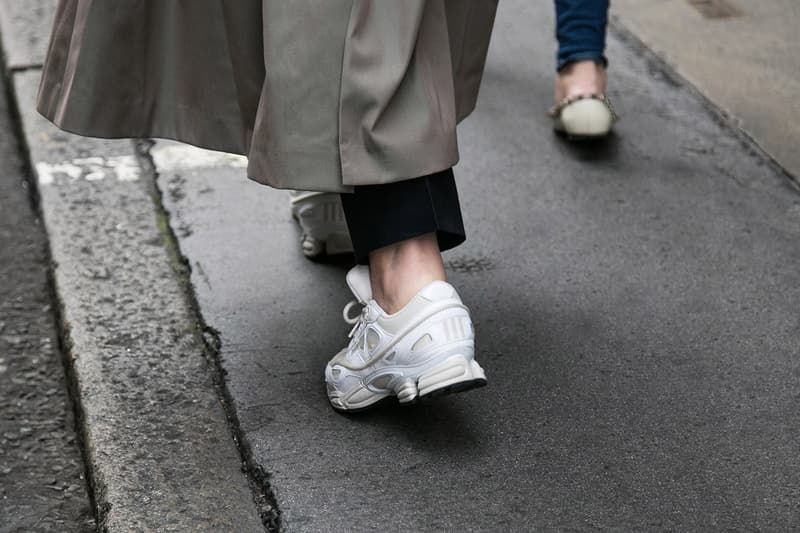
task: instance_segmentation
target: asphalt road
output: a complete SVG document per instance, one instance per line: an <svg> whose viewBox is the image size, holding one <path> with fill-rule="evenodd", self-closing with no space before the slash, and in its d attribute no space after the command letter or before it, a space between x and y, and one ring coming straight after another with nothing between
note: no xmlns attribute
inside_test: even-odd
<svg viewBox="0 0 800 533"><path fill-rule="evenodd" d="M44 230L34 211L25 176L25 168L4 91L0 92L0 532L81 532L94 530L94 520L84 477L85 469L76 437L72 406L67 389L64 363L59 349L53 301L48 281L49 258Z"/></svg>
<svg viewBox="0 0 800 533"><path fill-rule="evenodd" d="M328 407L323 386L324 363L345 343L347 329L339 312L350 297L344 283L345 264L314 264L302 258L286 195L246 181L241 167L191 156L165 157L171 144L158 141L153 150L170 222L190 266L203 318L219 334L221 359L242 431L256 462L266 470L287 531L364 531L389 529L423 531L640 530L791 530L800 526L800 360L800 272L800 196L792 185L715 118L695 95L617 37L610 38L611 96L623 119L607 142L577 146L553 135L544 112L552 97L552 4L506 0L501 6L478 110L460 129L462 160L456 169L469 237L467 243L447 255L450 278L472 310L478 337L477 354L491 380L487 388L412 408L388 408L360 416L341 416Z"/></svg>

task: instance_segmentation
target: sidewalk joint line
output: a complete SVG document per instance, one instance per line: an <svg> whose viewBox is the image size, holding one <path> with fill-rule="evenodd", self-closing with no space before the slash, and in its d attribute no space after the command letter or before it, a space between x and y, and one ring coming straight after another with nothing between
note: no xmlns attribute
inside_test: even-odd
<svg viewBox="0 0 800 533"><path fill-rule="evenodd" d="M143 177L150 188L158 222L171 264L198 327L198 332L204 348L204 355L210 364L214 387L227 419L231 435L242 461L242 471L249 483L255 503L264 526L269 533L282 531L281 513L270 482L271 474L255 461L250 444L241 428L232 397L224 378L225 372L219 357L221 342L219 332L205 322L191 282L191 273L192 267L188 259L182 252L178 239L169 223L170 214L163 205L163 191L157 182L158 172L150 150L156 143L148 139L133 140L136 155L140 161Z"/></svg>

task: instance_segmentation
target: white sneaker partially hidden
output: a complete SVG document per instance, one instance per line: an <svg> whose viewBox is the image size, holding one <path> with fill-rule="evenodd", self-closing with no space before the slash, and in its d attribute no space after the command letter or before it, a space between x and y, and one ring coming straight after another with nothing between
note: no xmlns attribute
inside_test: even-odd
<svg viewBox="0 0 800 533"><path fill-rule="evenodd" d="M333 255L352 253L353 248L341 203L340 194L332 193L301 191L291 191L290 196L292 216L299 222L302 231L301 240L302 251L306 257L315 258L324 254Z"/></svg>
<svg viewBox="0 0 800 533"><path fill-rule="evenodd" d="M403 309L389 316L372 298L368 266L356 266L347 274L347 283L360 304L364 306L360 316L353 318L347 316L355 301L344 308L345 320L353 324L349 345L338 353L326 366L325 377L330 404L337 410L351 412L364 409L383 399L396 396L401 404L411 403L421 398L466 390L485 385L487 380L484 371L474 359L474 332L468 309L462 302L454 288L446 282L435 281L422 288Z"/></svg>

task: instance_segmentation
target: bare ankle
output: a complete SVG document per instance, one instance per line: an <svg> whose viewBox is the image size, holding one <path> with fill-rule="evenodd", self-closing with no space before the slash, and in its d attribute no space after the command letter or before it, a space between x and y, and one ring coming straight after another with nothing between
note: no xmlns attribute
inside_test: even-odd
<svg viewBox="0 0 800 533"><path fill-rule="evenodd" d="M555 91L556 103L565 98L569 98L582 95L595 94L602 94L605 92L606 80L606 68L592 60L581 60L569 64L562 68L557 75Z"/></svg>
<svg viewBox="0 0 800 533"><path fill-rule="evenodd" d="M417 292L433 281L446 279L444 268L435 233L430 233L393 244L370 253L370 275L373 297L383 310L391 314L403 308Z"/></svg>

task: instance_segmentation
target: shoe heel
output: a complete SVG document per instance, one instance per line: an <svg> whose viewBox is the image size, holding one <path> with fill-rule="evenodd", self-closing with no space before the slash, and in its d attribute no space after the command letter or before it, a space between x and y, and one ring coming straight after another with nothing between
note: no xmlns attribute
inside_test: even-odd
<svg viewBox="0 0 800 533"><path fill-rule="evenodd" d="M463 391L486 385L487 381L485 373L478 363L471 357L460 355L454 355L423 373L417 380L416 388L420 398L432 395L437 395Z"/></svg>
<svg viewBox="0 0 800 533"><path fill-rule="evenodd" d="M402 404L411 403L417 399L419 395L416 383L411 378L405 378L398 383L394 385L393 389L398 399L398 402Z"/></svg>

